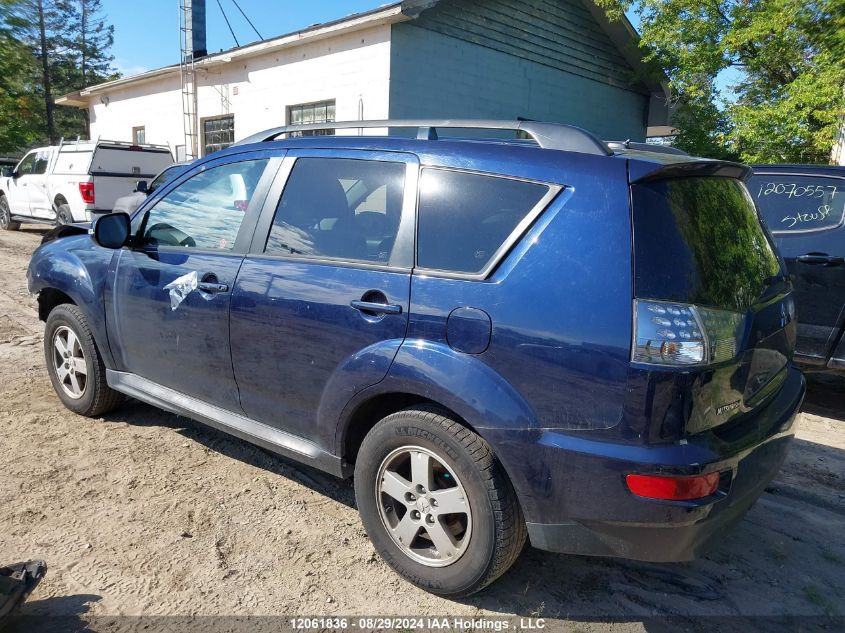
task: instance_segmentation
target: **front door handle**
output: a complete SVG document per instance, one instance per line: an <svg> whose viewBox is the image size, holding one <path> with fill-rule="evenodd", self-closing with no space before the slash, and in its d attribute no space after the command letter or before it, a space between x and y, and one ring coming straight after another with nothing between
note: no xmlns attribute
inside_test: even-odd
<svg viewBox="0 0 845 633"><path fill-rule="evenodd" d="M402 314L402 306L397 304L378 303L374 302L359 300L350 302L351 307L366 314L373 315L383 314L390 315L398 315Z"/></svg>
<svg viewBox="0 0 845 633"><path fill-rule="evenodd" d="M823 253L809 253L807 254L798 256L796 260L801 263L812 265L835 266L842 265L845 261L844 257L828 255Z"/></svg>
<svg viewBox="0 0 845 633"><path fill-rule="evenodd" d="M227 292L229 290L229 286L227 284L215 283L202 282L197 285L198 289L204 292L212 294Z"/></svg>
<svg viewBox="0 0 845 633"><path fill-rule="evenodd" d="M219 283L217 276L213 273L206 273L196 287L201 291L211 294L223 293L229 290L229 284Z"/></svg>

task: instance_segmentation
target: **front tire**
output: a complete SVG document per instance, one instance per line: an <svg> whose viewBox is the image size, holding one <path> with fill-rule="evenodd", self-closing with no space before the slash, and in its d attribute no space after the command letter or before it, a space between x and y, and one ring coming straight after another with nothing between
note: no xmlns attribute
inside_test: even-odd
<svg viewBox="0 0 845 633"><path fill-rule="evenodd" d="M97 417L113 409L123 401L122 395L108 387L104 364L84 314L76 305L62 304L52 310L46 320L44 343L45 358L49 375L55 391L66 408L78 414L90 417Z"/></svg>
<svg viewBox="0 0 845 633"><path fill-rule="evenodd" d="M519 504L511 484L486 441L436 408L420 406L400 411L381 420L365 438L356 459L355 486L357 505L365 528L378 553L398 574L426 591L451 598L466 596L481 590L507 571L520 555L526 539L526 528Z"/></svg>
<svg viewBox="0 0 845 633"><path fill-rule="evenodd" d="M10 208L5 195L0 195L0 229L4 230L15 231L19 229L21 225L20 222L12 221Z"/></svg>

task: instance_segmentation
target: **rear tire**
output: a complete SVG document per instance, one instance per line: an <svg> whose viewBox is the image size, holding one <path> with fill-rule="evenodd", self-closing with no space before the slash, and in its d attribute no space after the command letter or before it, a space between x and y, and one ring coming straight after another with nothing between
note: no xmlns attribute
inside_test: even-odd
<svg viewBox="0 0 845 633"><path fill-rule="evenodd" d="M402 577L428 592L453 598L467 596L484 588L508 570L519 556L526 540L526 529L521 509L512 486L487 442L436 407L418 406L390 415L378 423L365 438L356 459L355 486L357 505L365 528L378 553Z"/></svg>
<svg viewBox="0 0 845 633"><path fill-rule="evenodd" d="M65 203L58 206L56 212L56 225L61 226L74 223L72 212L69 205Z"/></svg>
<svg viewBox="0 0 845 633"><path fill-rule="evenodd" d="M106 381L106 369L84 314L76 305L62 304L52 309L46 321L44 343L45 358L49 375L55 391L66 408L78 414L90 417L97 417L117 407L123 400L123 395L109 388Z"/></svg>
<svg viewBox="0 0 845 633"><path fill-rule="evenodd" d="M0 195L0 229L4 230L15 231L19 229L21 225L21 222L12 221L11 217L11 213L8 201L4 195Z"/></svg>

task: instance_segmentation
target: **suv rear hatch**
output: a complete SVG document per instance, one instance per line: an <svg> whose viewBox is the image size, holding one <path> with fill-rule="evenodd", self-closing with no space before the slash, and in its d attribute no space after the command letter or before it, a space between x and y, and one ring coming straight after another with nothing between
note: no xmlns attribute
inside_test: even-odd
<svg viewBox="0 0 845 633"><path fill-rule="evenodd" d="M791 288L784 268L752 200L736 169L725 176L706 165L697 171L694 164L683 164L681 169L664 168L631 184L634 268L634 339L632 345L632 363L652 373L652 377L671 389L666 417L675 420L673 429L661 428L661 438L699 433L745 416L770 400L778 392L787 375L795 347L795 327Z"/></svg>

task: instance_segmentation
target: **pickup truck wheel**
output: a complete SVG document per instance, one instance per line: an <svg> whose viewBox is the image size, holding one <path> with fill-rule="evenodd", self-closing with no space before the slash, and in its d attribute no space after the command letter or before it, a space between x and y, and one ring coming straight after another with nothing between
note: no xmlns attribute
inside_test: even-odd
<svg viewBox="0 0 845 633"><path fill-rule="evenodd" d="M71 210L68 204L63 204L58 206L56 213L56 224L59 226L70 224L74 222Z"/></svg>
<svg viewBox="0 0 845 633"><path fill-rule="evenodd" d="M7 200L4 195L0 195L0 229L5 230L14 231L20 229L20 222L16 222L12 221L10 208Z"/></svg>
<svg viewBox="0 0 845 633"><path fill-rule="evenodd" d="M123 395L107 387L105 367L84 314L76 305L62 304L51 310L46 322L44 342L45 360L53 387L65 407L78 414L93 417L98 417L119 405L123 399Z"/></svg>
<svg viewBox="0 0 845 633"><path fill-rule="evenodd" d="M526 540L526 529L521 509L511 484L486 441L436 408L419 406L390 415L379 422L365 438L356 459L355 476L356 501L365 528L378 553L398 573L412 583L432 593L453 598L466 596L479 591L507 571L519 556Z"/></svg>

